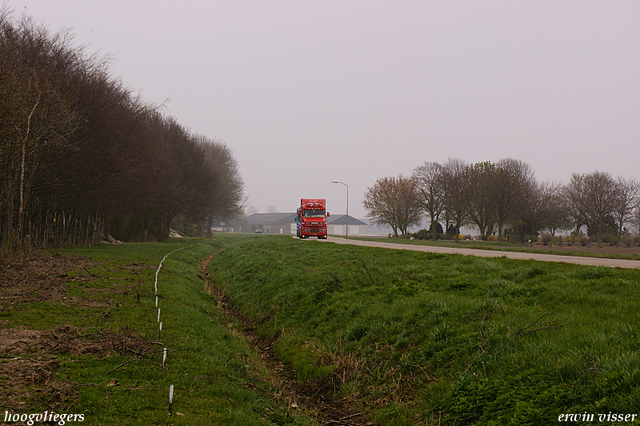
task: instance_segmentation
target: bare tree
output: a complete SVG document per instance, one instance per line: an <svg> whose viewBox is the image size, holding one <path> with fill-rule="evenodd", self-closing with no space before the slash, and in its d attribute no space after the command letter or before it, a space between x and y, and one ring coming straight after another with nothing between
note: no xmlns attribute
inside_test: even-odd
<svg viewBox="0 0 640 426"><path fill-rule="evenodd" d="M535 236L545 228L554 233L557 226L561 226L557 216L559 212L559 201L558 196L560 185L555 183L545 182L536 182L534 181L527 196L525 207L521 214L521 217L524 223L525 230L530 236Z"/></svg>
<svg viewBox="0 0 640 426"><path fill-rule="evenodd" d="M379 178L373 186L367 189L364 198L363 205L368 212L366 216L372 219L373 223L381 225L389 225L393 230L396 237L398 236L398 231L405 235L409 227L416 224L420 221L422 211L418 199L415 182L410 178L406 178L401 175L398 178L390 177Z"/></svg>
<svg viewBox="0 0 640 426"><path fill-rule="evenodd" d="M631 217L634 210L640 203L640 184L634 179L628 179L618 176L616 180L617 192L618 195L617 202L613 209L612 213L617 222L618 229L617 232L618 236L622 235L624 229L624 225Z"/></svg>
<svg viewBox="0 0 640 426"><path fill-rule="evenodd" d="M612 214L614 208L619 202L619 196L617 184L609 173L597 171L583 176L584 186L584 193L587 209L587 215L589 222L591 233L595 227L598 238L599 245L602 240L603 225L605 217Z"/></svg>
<svg viewBox="0 0 640 426"><path fill-rule="evenodd" d="M2 131L4 142L2 152L8 159L8 175L4 181L4 193L7 197L9 222L16 222L15 233L20 241L25 237L25 217L28 213L35 177L47 160L48 154L57 150L67 143L69 136L77 127L77 116L63 95L67 83L63 75L75 66L77 53L68 46L64 33L51 36L43 25L38 25L26 16L14 26L5 11L0 18L0 52L1 86L4 108L10 108L10 112L3 114Z"/></svg>
<svg viewBox="0 0 640 426"><path fill-rule="evenodd" d="M419 196L418 200L423 210L428 214L431 223L432 239L436 241L436 225L440 216L444 210L444 192L442 182L443 169L441 165L435 162L426 162L414 170L413 175Z"/></svg>
<svg viewBox="0 0 640 426"><path fill-rule="evenodd" d="M469 165L462 160L456 159L449 159L443 166L442 180L445 197L445 213L448 219L453 222L456 230L455 239L457 241L459 236L460 227L467 222L468 215L469 197L471 188L470 183L471 174Z"/></svg>
<svg viewBox="0 0 640 426"><path fill-rule="evenodd" d="M470 220L478 227L482 239L486 240L489 233L491 233L495 225L495 208L490 195L495 172L496 172L495 165L489 161L473 164L470 169L469 213Z"/></svg>
<svg viewBox="0 0 640 426"><path fill-rule="evenodd" d="M111 78L106 67L107 61L85 55L83 49L70 46L71 37L65 33L50 35L43 25L36 25L27 17L15 22L4 8L0 12L0 241L10 234L24 240L26 235L41 245L91 244L100 240L103 230L125 240L167 239L170 220L179 213L192 223L204 224L212 218L231 217L240 211L243 187L235 160L226 145L192 135L172 118L161 115L158 108L144 103L119 81Z"/></svg>
<svg viewBox="0 0 640 426"><path fill-rule="evenodd" d="M570 178L570 182L564 186L561 190L563 200L576 232L580 232L581 227L587 224L588 207L587 202L585 188L585 182L584 175L576 173L573 173Z"/></svg>
<svg viewBox="0 0 640 426"><path fill-rule="evenodd" d="M207 207L207 215L208 229L211 229L214 220L230 220L240 215L242 211L244 184L239 172L239 166L230 149L223 143L210 140L203 136L196 137L196 139L204 153L207 164L214 187L211 196L210 203ZM271 206L275 210L275 206Z"/></svg>
<svg viewBox="0 0 640 426"><path fill-rule="evenodd" d="M549 205L546 213L545 228L549 230L552 235L561 230L570 230L573 225L566 200L563 196L564 186L559 183L550 184L556 187L556 189L550 197L548 201Z"/></svg>
<svg viewBox="0 0 640 426"><path fill-rule="evenodd" d="M534 183L534 176L533 172L528 164L518 160L508 158L499 160L496 164L496 170L490 192L492 201L495 208L495 217L498 229L498 241L502 243L503 237L503 227L510 221L514 219L523 212L526 204L526 200Z"/></svg>

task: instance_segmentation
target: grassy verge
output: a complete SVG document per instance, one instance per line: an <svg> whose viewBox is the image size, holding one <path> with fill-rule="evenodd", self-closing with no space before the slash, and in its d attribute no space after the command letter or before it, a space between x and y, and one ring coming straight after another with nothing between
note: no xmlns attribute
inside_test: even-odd
<svg viewBox="0 0 640 426"><path fill-rule="evenodd" d="M550 263L398 251L295 240L282 235L242 240L222 248L209 266L209 273L239 312L260 322L257 331L265 341L272 342L278 354L296 370L299 381L326 393L379 424L394 425L419 424L537 425L557 422L560 415L568 413L580 414L637 413L640 406L640 355L640 323L636 301L640 294L639 271Z"/></svg>
<svg viewBox="0 0 640 426"><path fill-rule="evenodd" d="M57 250L42 262L52 263L66 255L83 259L72 270L41 276L34 286L27 282L19 284L28 291L4 299L0 311L0 334L9 343L0 349L0 367L6 375L0 383L9 395L11 385L20 387L20 394L5 398L1 409L16 413L36 413L54 409L59 413L82 413L86 422L93 425L183 424L188 425L220 424L233 425L312 424L304 414L290 409L283 401L273 397L276 392L270 383L270 375L258 355L239 335L237 325L218 310L199 276L201 262L221 247L242 238L230 236L204 242L177 240L163 244L128 244ZM163 332L159 337L153 285L156 266L168 251L192 244L198 244L170 254L160 272L158 286ZM174 384L173 416L168 415L169 386ZM161 368L163 348L169 349L165 369ZM8 337L22 333L24 343L20 345ZM34 376L16 384L22 370Z"/></svg>

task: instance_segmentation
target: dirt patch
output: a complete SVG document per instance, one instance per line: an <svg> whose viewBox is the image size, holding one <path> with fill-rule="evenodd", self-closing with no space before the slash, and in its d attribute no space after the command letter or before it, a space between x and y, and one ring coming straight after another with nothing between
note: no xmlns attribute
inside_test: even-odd
<svg viewBox="0 0 640 426"><path fill-rule="evenodd" d="M77 400L77 395L74 384L70 382L56 379L52 372L59 367L55 360L51 360L21 357L15 357L10 359L3 359L0 363L0 392L3 396L3 405L7 411L21 413L34 411L36 407L43 405L53 411L63 411Z"/></svg>
<svg viewBox="0 0 640 426"><path fill-rule="evenodd" d="M66 299L67 283L74 281L85 281L90 279L83 275L70 275L71 270L86 269L94 265L90 258L74 258L62 256L49 256L34 254L23 260L10 264L0 270L0 311L7 309L14 305L38 301L59 302Z"/></svg>
<svg viewBox="0 0 640 426"><path fill-rule="evenodd" d="M71 342L64 330L54 330L46 332L39 330L30 330L23 327L10 328L10 322L4 319L0 324L0 389L6 409L18 412L27 412L43 405L54 411L61 410L73 404L77 399L74 383L56 379L53 372L58 368L57 355L60 351L44 349L53 342ZM59 256L48 256L33 254L26 258L13 262L0 269L0 312L19 309L22 304L39 301L57 303L66 299L66 283L83 277L71 276L69 272L78 268L85 268L92 264L88 258L81 259Z"/></svg>
<svg viewBox="0 0 640 426"><path fill-rule="evenodd" d="M14 355L26 352L30 348L40 339L42 332L38 330L28 330L23 327L19 328L10 329L4 328L0 329L0 356L7 356Z"/></svg>
<svg viewBox="0 0 640 426"><path fill-rule="evenodd" d="M4 395L3 401L7 410L20 413L32 411L39 406L45 405L49 410L62 411L74 403L78 399L74 383L56 378L53 373L59 366L55 354L41 350L42 343L46 341L48 337L55 333L36 330L30 330L23 328L6 328L0 329L0 394Z"/></svg>
<svg viewBox="0 0 640 426"><path fill-rule="evenodd" d="M229 320L228 330L232 333L237 334L259 352L261 358L270 373L270 377L261 378L271 383L272 387L278 391L270 396L278 402L283 402L293 409L301 409L317 420L319 424L329 425L362 426L373 425L368 419L366 413L354 412L345 401L337 400L332 396L344 380L344 369L340 369L322 379L309 383L300 383L297 379L295 371L281 360L273 350L274 340L266 340L259 337L255 331L256 327L267 319L253 320L245 317L230 306L228 299L212 280L206 270L206 266L210 263L215 254L213 254L201 264L201 273L200 278L204 281L206 290L217 299L217 306ZM232 319L243 325L240 332L232 323Z"/></svg>
<svg viewBox="0 0 640 426"><path fill-rule="evenodd" d="M80 328L62 324L50 330L35 330L13 326L9 320L0 320L0 394L3 400L3 409L17 413L33 412L43 406L50 411L63 412L78 403L77 389L80 384L58 378L55 373L63 362L75 362L74 358L94 353L99 359L114 355L126 355L127 360L115 369L125 368L135 362L144 361L146 356L157 350L155 345L128 328L116 329ZM90 258L78 258L33 254L27 258L8 265L0 270L0 313L24 309L21 305L33 302L61 303L94 307L108 306L111 302L99 302L84 296L67 297L68 284L75 281L89 282L97 277L88 270L97 266ZM136 281L146 265L133 264L122 267L131 270L134 277L124 281ZM88 288L86 293L99 292L100 290Z"/></svg>
<svg viewBox="0 0 640 426"><path fill-rule="evenodd" d="M90 354L96 354L101 358L117 354L122 355L131 355L131 359L115 368L123 367L133 362L138 361L157 350L153 344L140 335L133 333L130 329L108 330L85 330L65 325L47 331L31 330L24 328L0 328L0 393L3 397L4 409L18 413L33 411L41 405L50 410L62 412L77 403L77 393L78 383L57 378L54 373L59 367L60 355L75 357Z"/></svg>

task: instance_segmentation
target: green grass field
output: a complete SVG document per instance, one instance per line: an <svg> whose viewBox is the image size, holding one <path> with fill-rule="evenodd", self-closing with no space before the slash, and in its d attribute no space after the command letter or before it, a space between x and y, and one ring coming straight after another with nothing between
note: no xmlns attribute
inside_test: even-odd
<svg viewBox="0 0 640 426"><path fill-rule="evenodd" d="M554 423L562 413L634 413L640 409L640 369L637 304L640 280L638 271L547 263L408 252L299 241L284 237L268 237L238 242L223 248L210 266L211 274L242 313L263 320L260 331L265 339L275 339L280 356L295 367L300 379L321 386L332 383L336 397L350 402L356 411L367 412L376 424L439 424L536 425Z"/></svg>
<svg viewBox="0 0 640 426"><path fill-rule="evenodd" d="M10 328L20 327L32 330L54 330L46 337L53 342L45 351L38 342L18 355L40 362L54 360L56 365L50 369L57 382L52 387L43 382L27 383L27 404L0 407L15 413L41 413L55 407L58 413L83 413L85 422L92 425L209 425L236 425L311 424L304 414L290 410L286 403L275 398L269 374L256 352L237 333L236 325L219 311L199 276L201 262L226 242L217 238L176 252L168 257L159 275L158 288L163 330L160 338L154 292L155 270L162 257L171 250L200 242L177 240L170 243L113 245L57 250L56 255L91 256L90 264L69 273L75 278L64 285L66 300L17 303L1 311L0 318ZM169 416L169 386L174 384L173 415ZM9 362L16 354L0 354L0 361ZM168 348L166 369L162 369L163 348ZM114 378L118 386L107 386ZM73 329L55 328L63 324Z"/></svg>
<svg viewBox="0 0 640 426"><path fill-rule="evenodd" d="M278 377L244 336L248 327L262 346L276 354L292 372L291 379L303 394L321 396L352 415L351 420L386 425L538 425L556 423L562 414L637 414L640 410L640 318L636 304L640 291L640 272L632 270L378 249L299 240L286 236L224 236L205 241L177 240L162 244L127 244L57 250L55 254L92 258L74 269L61 287L66 298L5 303L0 313L5 328L54 331L53 337L67 336L67 348L38 353L38 345L29 346L19 357L56 361L51 375L60 383L73 384L58 406L70 413L84 413L89 424L148 424L223 425L317 424L312 408L294 407L278 387ZM25 405L0 407L1 411L37 412L53 405L51 395L39 391L44 385L34 380ZM160 272L158 286L163 332L159 338L153 282L157 265L167 252L196 243L169 256ZM172 417L168 417L168 393L171 384L175 387ZM169 349L166 371L161 368L162 348ZM204 280L200 264L213 254ZM0 361L6 362L17 354L0 354ZM236 318L219 309L223 302ZM61 324L72 326L72 331L60 329ZM106 386L115 378L120 386ZM605 420L597 424L622 424Z"/></svg>

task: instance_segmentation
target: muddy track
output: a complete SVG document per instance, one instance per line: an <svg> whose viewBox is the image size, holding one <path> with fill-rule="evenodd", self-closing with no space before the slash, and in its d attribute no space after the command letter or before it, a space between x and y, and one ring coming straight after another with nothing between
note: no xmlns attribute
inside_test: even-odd
<svg viewBox="0 0 640 426"><path fill-rule="evenodd" d="M335 376L328 377L321 382L301 383L297 380L295 372L292 368L284 364L274 351L273 346L275 340L265 340L260 338L255 331L261 321L248 318L233 308L228 299L214 282L206 270L207 266L215 256L215 252L207 258L201 265L201 273L200 278L204 281L207 292L214 296L217 302L217 308L221 310L229 321L227 328L234 334L247 341L252 348L258 352L271 377L262 378L271 383L274 388L279 390L272 397L277 400L286 402L290 408L299 409L322 425L368 426L373 424L368 418L367 413L353 411L341 401L336 401L333 396L333 392L340 384ZM234 322L241 325L241 329L233 325Z"/></svg>

